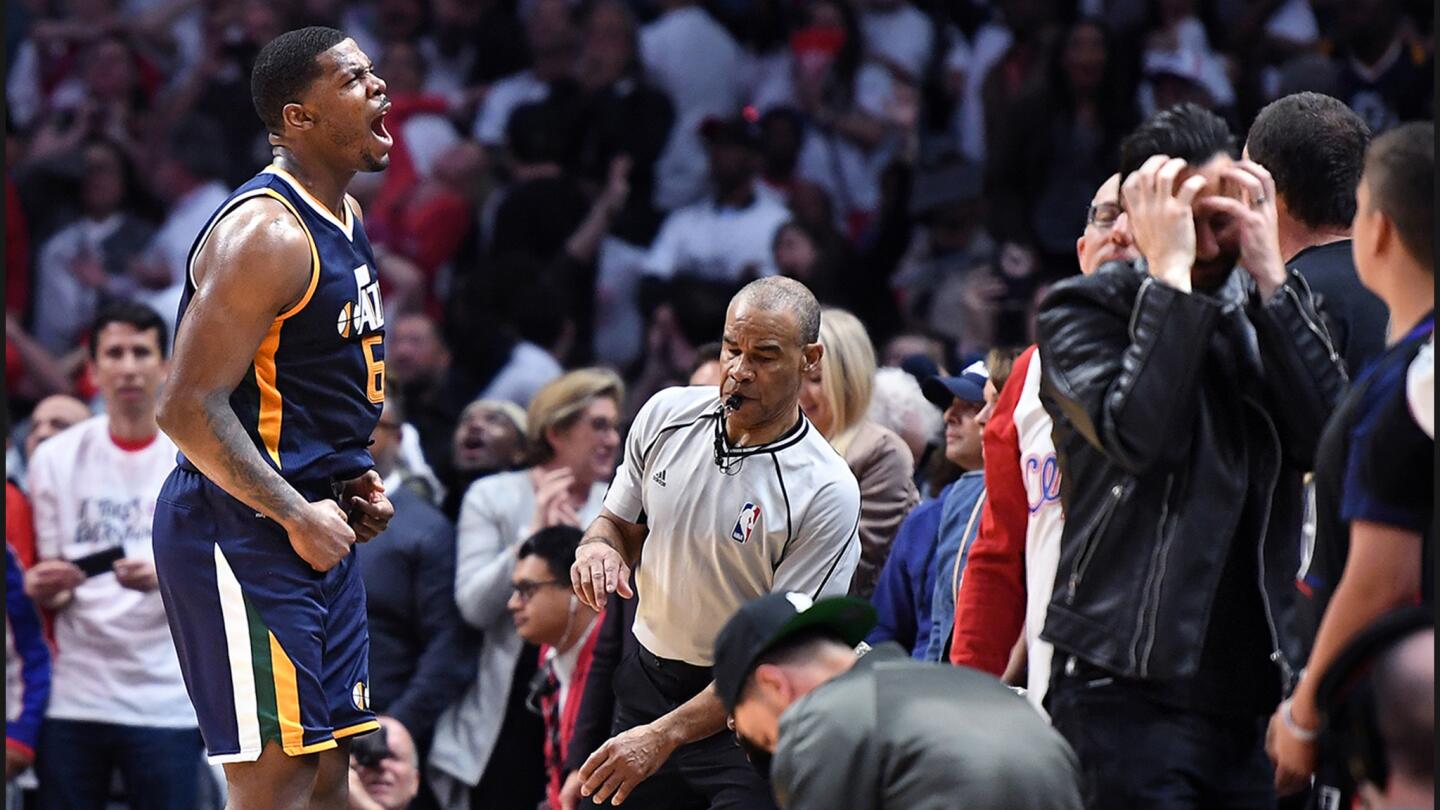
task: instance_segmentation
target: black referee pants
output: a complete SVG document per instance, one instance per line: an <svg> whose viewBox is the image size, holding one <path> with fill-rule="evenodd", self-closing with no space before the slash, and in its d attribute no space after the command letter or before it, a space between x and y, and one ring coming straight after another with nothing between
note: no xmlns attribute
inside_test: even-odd
<svg viewBox="0 0 1440 810"><path fill-rule="evenodd" d="M705 739L679 747L656 773L639 785L622 806L634 810L777 810L769 784L748 761L732 733L727 730ZM710 668L659 658L637 643L635 652L622 660L615 673L616 719L612 735L658 719L697 695L714 679Z"/></svg>

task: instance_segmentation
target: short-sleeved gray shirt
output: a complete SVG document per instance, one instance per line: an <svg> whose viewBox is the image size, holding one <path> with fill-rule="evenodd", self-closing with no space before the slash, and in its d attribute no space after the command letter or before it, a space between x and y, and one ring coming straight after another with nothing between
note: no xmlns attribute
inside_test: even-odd
<svg viewBox="0 0 1440 810"><path fill-rule="evenodd" d="M724 623L743 603L774 590L802 591L816 597L845 594L859 559L859 488L847 464L802 414L793 429L768 445L729 447L720 432L721 404L716 386L670 388L656 394L641 410L627 437L623 460L604 502L607 509L622 519L650 527L636 575L638 605L634 631L641 644L655 655L701 666L712 666L714 640Z"/></svg>

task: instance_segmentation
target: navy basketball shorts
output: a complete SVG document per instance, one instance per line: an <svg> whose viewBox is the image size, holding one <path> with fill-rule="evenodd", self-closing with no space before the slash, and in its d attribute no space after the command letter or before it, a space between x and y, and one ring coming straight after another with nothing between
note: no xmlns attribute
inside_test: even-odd
<svg viewBox="0 0 1440 810"><path fill-rule="evenodd" d="M153 544L161 594L188 692L195 707L210 763L251 762L274 740L291 757L336 748L337 740L379 728L368 699L368 637L365 594L354 550L330 571L320 574L294 552L282 527L240 502L191 468L179 467L169 476L158 497L153 528ZM301 491L308 500L318 500L323 493Z"/></svg>

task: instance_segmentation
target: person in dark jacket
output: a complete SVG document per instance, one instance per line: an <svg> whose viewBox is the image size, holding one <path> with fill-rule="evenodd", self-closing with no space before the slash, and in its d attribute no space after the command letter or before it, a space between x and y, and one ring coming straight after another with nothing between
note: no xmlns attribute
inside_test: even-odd
<svg viewBox="0 0 1440 810"><path fill-rule="evenodd" d="M716 687L738 734L751 751L769 752L771 781L780 808L846 808L852 810L1077 810L1081 807L1075 756L1064 740L1022 698L979 670L911 660L897 644L888 641L860 656L854 648L877 621L872 605L853 596L815 600L801 592L774 592L749 602L734 614L716 639Z"/></svg>
<svg viewBox="0 0 1440 810"><path fill-rule="evenodd" d="M455 528L438 509L403 485L387 493L395 507L395 515L386 530L364 545L358 556L365 588L370 634L370 705L376 712L392 716L409 731L422 758L428 750L438 716L461 695L474 675L477 638L461 621L452 593L455 576ZM377 469L383 478L395 466L400 440L390 412L396 406L388 399L370 445Z"/></svg>
<svg viewBox="0 0 1440 810"><path fill-rule="evenodd" d="M1042 402L1053 419L1065 519L1056 584L1041 637L1056 646L1047 710L1080 759L1087 808L1164 807L1267 807L1274 803L1273 774L1263 748L1265 720L1294 680L1299 639L1293 629L1302 509L1302 474L1313 466L1317 437L1346 384L1345 373L1303 277L1285 267L1278 245L1274 181L1263 166L1233 159L1234 141L1222 118L1188 103L1153 115L1122 143L1122 204L1142 259L1104 264L1095 274L1057 283L1042 304L1038 320Z"/></svg>
<svg viewBox="0 0 1440 810"><path fill-rule="evenodd" d="M1276 783L1283 794L1305 788L1316 769L1316 733L1322 722L1316 696L1343 647L1384 613L1416 601L1433 605L1434 444L1412 417L1405 395L1409 365L1434 336L1434 129L1429 122L1403 125L1376 137L1367 157L1355 219L1355 259L1365 284L1383 298L1390 313L1390 345L1358 378L1320 437L1315 472L1317 522L1315 544L1304 579L1322 613L1306 669L1289 700L1282 704L1271 720L1268 745L1276 766ZM1346 799L1355 793L1348 762L1327 763L1340 772L1323 767L1316 782Z"/></svg>
<svg viewBox="0 0 1440 810"><path fill-rule="evenodd" d="M1248 132L1244 156L1266 167L1275 181L1278 237L1281 254L1289 267L1303 276L1314 292L1326 326L1351 378L1357 377L1368 361L1384 351L1387 313L1384 303L1360 282L1352 256L1351 225L1356 210L1355 195L1371 134L1363 119L1337 99L1313 91L1284 96L1261 110Z"/></svg>

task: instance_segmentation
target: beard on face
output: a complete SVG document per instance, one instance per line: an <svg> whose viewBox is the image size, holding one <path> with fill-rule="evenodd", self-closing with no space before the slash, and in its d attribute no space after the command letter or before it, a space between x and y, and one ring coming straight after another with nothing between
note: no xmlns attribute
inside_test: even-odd
<svg viewBox="0 0 1440 810"><path fill-rule="evenodd" d="M1223 251L1216 258L1202 262L1197 260L1192 267L1191 276L1192 286L1197 289L1208 291L1217 289L1225 283L1231 273L1237 266L1239 255L1239 250L1230 251Z"/></svg>
<svg viewBox="0 0 1440 810"><path fill-rule="evenodd" d="M358 132L352 128L330 128L329 139L336 149L337 154L352 154L358 157L359 171L370 173L383 171L389 166L390 158L388 150L383 154L377 155L373 153L375 134L367 122L363 129Z"/></svg>

